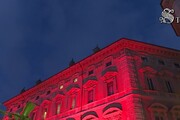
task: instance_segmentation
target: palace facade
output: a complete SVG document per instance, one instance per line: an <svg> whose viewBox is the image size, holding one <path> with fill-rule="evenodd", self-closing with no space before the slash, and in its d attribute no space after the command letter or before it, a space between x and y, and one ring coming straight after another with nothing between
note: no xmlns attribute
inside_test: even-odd
<svg viewBox="0 0 180 120"><path fill-rule="evenodd" d="M82 60L76 63L71 62L70 66L66 69L54 75L46 80L8 100L4 102L8 112L16 112L20 113L27 102L30 101L36 104L36 107L30 115L32 120L180 120L180 51L172 49L123 38L100 50L96 48L93 54ZM3 120L9 120L6 115Z"/></svg>

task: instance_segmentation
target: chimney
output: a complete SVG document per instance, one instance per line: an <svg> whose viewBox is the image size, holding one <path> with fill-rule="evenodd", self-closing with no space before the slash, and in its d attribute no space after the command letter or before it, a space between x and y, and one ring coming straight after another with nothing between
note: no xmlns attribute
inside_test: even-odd
<svg viewBox="0 0 180 120"><path fill-rule="evenodd" d="M73 58L72 59L69 64L69 67L75 64L75 62Z"/></svg>
<svg viewBox="0 0 180 120"><path fill-rule="evenodd" d="M98 53L96 52L100 51L100 49L98 45L93 49L93 53Z"/></svg>
<svg viewBox="0 0 180 120"><path fill-rule="evenodd" d="M40 84L42 82L41 79L40 79L36 81L36 85Z"/></svg>
<svg viewBox="0 0 180 120"><path fill-rule="evenodd" d="M25 88L25 86L20 92L20 94L26 91Z"/></svg>

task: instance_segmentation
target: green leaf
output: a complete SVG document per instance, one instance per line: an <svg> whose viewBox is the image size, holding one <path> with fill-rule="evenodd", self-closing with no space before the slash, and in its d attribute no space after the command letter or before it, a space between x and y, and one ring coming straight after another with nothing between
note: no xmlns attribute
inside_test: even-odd
<svg viewBox="0 0 180 120"><path fill-rule="evenodd" d="M18 116L14 116L15 120L19 120L19 117Z"/></svg>
<svg viewBox="0 0 180 120"><path fill-rule="evenodd" d="M31 112L35 107L35 104L31 102L28 102L25 107L22 114L24 117L28 117Z"/></svg>
<svg viewBox="0 0 180 120"><path fill-rule="evenodd" d="M2 110L0 110L0 113L4 115L6 114L6 112Z"/></svg>

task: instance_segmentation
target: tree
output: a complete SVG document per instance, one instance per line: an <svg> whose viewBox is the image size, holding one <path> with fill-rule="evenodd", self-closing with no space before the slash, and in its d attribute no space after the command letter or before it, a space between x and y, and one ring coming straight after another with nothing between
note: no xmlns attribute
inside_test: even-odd
<svg viewBox="0 0 180 120"><path fill-rule="evenodd" d="M22 113L20 114L18 113L6 112L2 110L0 110L0 114L6 115L10 117L10 120L30 120L29 116L30 114L33 110L35 108L35 104L31 102L28 102L24 108Z"/></svg>

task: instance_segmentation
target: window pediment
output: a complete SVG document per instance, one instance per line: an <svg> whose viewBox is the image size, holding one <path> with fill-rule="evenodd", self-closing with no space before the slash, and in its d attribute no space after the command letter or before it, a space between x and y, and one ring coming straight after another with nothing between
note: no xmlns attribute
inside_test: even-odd
<svg viewBox="0 0 180 120"><path fill-rule="evenodd" d="M103 110L103 116L104 118L109 120L110 119L114 119L119 120L121 118L122 108L122 107L120 103L114 103L107 105Z"/></svg>
<svg viewBox="0 0 180 120"><path fill-rule="evenodd" d="M41 106L45 106L50 103L50 100L46 100L48 99L44 100L41 104Z"/></svg>
<svg viewBox="0 0 180 120"><path fill-rule="evenodd" d="M173 106L171 110L172 111L176 111L180 112L180 105L176 105L178 106Z"/></svg>
<svg viewBox="0 0 180 120"><path fill-rule="evenodd" d="M78 84L70 84L66 89L69 94L70 94L79 90L80 90L80 88Z"/></svg>
<svg viewBox="0 0 180 120"><path fill-rule="evenodd" d="M103 77L115 76L116 75L118 71L116 66L111 66L109 67L104 69L101 74L102 74Z"/></svg>
<svg viewBox="0 0 180 120"><path fill-rule="evenodd" d="M164 78L169 77L173 77L173 73L167 70L161 70L158 74L161 76L166 77Z"/></svg>
<svg viewBox="0 0 180 120"><path fill-rule="evenodd" d="M76 120L73 118L68 118L65 120Z"/></svg>
<svg viewBox="0 0 180 120"><path fill-rule="evenodd" d="M143 73L148 72L149 74L149 72L153 74L157 73L157 71L153 68L149 66L147 66L140 68L140 70L139 71Z"/></svg>
<svg viewBox="0 0 180 120"><path fill-rule="evenodd" d="M85 88L93 86L96 84L97 84L97 80L96 76L90 76L86 78L83 80L83 85Z"/></svg>
<svg viewBox="0 0 180 120"><path fill-rule="evenodd" d="M82 120L96 120L97 119L98 120L98 116L96 112L94 111L91 111L84 113L81 117Z"/></svg>
<svg viewBox="0 0 180 120"><path fill-rule="evenodd" d="M167 107L159 103L155 103L153 104L149 107L150 112L151 111L163 111L165 112L169 109Z"/></svg>
<svg viewBox="0 0 180 120"><path fill-rule="evenodd" d="M64 97L65 94L61 91L60 92L59 91L53 99L53 100L57 100L56 101L63 97Z"/></svg>
<svg viewBox="0 0 180 120"><path fill-rule="evenodd" d="M105 112L103 115L104 118L113 118L115 116L120 116L122 112L120 109L116 108L111 108L106 111Z"/></svg>
<svg viewBox="0 0 180 120"><path fill-rule="evenodd" d="M103 109L103 113L109 109L112 108L116 108L120 110L122 110L122 107L120 103L113 103L108 105Z"/></svg>

